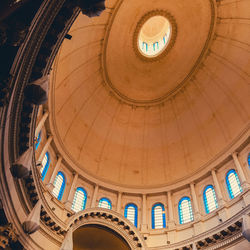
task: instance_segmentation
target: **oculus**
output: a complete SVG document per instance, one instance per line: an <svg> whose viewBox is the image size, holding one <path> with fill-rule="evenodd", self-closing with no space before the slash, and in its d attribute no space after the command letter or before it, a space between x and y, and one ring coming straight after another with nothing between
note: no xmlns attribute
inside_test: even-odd
<svg viewBox="0 0 250 250"><path fill-rule="evenodd" d="M143 24L139 32L138 37L138 48L141 54L147 57L155 57L162 53L166 48L170 40L171 34L171 24L166 17L158 15L150 18Z"/></svg>
<svg viewBox="0 0 250 250"><path fill-rule="evenodd" d="M138 57L144 61L153 62L151 61L156 61L160 59L167 54L174 44L176 39L177 33L177 25L174 18L167 11L161 10L154 10L149 12L143 16L137 24L135 30L133 38L133 46L134 50Z"/></svg>

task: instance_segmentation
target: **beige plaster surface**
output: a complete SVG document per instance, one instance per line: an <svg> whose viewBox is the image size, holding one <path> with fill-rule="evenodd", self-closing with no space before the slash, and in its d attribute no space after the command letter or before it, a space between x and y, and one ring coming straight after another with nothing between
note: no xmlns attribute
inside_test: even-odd
<svg viewBox="0 0 250 250"><path fill-rule="evenodd" d="M54 138L62 156L67 156L70 165L75 164L85 172L105 182L127 187L158 187L184 179L198 172L221 152L230 146L242 132L248 129L250 105L249 93L250 73L249 25L250 13L246 11L250 6L250 1L222 1L215 9L215 16L211 16L211 4L210 0L165 1L161 0L151 1L114 0L105 2L107 7L102 16L91 19L80 14L69 32L72 36L72 40L65 40L57 56L52 72L50 92L50 118L54 133ZM176 20L178 31L175 44L168 54L159 61L153 62L144 62L137 57L132 47L132 37L136 24L145 13L158 8L169 11ZM128 105L127 100L115 94L106 81L105 70L114 86L124 95L136 100L149 100L145 107L138 107L134 104ZM213 19L215 23L215 34L209 39L209 28ZM169 96L156 105L149 102L154 99L165 95ZM206 51L202 54L203 47L209 46ZM180 83L188 76L184 84ZM179 91L171 93L177 87ZM196 72L190 73L194 67ZM198 60L201 55L202 60Z"/></svg>
<svg viewBox="0 0 250 250"><path fill-rule="evenodd" d="M113 87L124 96L130 99L138 101L148 101L157 99L165 96L182 82L192 69L201 52L207 38L211 21L211 10L210 1L192 0L185 1L179 0L171 0L167 2L159 0L153 3L150 1L123 1L113 21L111 29L109 33L104 63L108 77ZM177 37L174 45L167 55L160 60L149 63L140 59L135 53L132 45L133 33L142 16L153 10L162 10L167 12L174 17L177 27ZM192 16L191 13L197 13ZM192 32L195 28L195 32Z"/></svg>
<svg viewBox="0 0 250 250"><path fill-rule="evenodd" d="M127 244L124 239L109 230L108 229L96 226L88 226L84 227L81 227L76 230L73 235L73 242L74 246L73 249L76 250L128 250L132 249L127 245Z"/></svg>

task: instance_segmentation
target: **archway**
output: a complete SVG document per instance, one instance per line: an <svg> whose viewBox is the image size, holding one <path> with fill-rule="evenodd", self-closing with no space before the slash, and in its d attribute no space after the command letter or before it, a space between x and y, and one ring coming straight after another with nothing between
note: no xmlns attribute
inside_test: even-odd
<svg viewBox="0 0 250 250"><path fill-rule="evenodd" d="M73 249L76 250L98 250L118 250L116 249L125 250L129 250L131 249L125 239L113 230L107 227L95 224L93 225L85 225L78 228L73 234Z"/></svg>

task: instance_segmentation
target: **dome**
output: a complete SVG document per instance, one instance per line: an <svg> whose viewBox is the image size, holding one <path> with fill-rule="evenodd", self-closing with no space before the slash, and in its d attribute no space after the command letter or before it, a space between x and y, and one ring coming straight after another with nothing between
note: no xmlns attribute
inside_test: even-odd
<svg viewBox="0 0 250 250"><path fill-rule="evenodd" d="M71 167L88 178L123 187L146 188L158 188L187 179L208 169L209 164L214 161L237 140L247 128L249 119L249 94L248 90L250 62L247 50L247 26L239 25L237 20L227 22L221 19L222 24L217 28L213 0L173 1L113 1L106 1L106 10L100 17L92 18L80 14L68 32L73 39L64 41L53 65L49 105L51 110L50 119L51 129L57 149ZM138 36L148 19L161 16L171 27L171 34L167 45L163 52L153 57L147 57L138 51ZM159 27L164 27L164 23L160 25L161 20L156 21L143 33L153 37L154 31L158 39L166 34Z"/></svg>
<svg viewBox="0 0 250 250"><path fill-rule="evenodd" d="M0 149L1 153L0 184L0 227L1 249L103 249L159 250L186 249L250 249L250 185L249 82L250 68L249 39L250 1L176 0L133 1L129 0L63 0L15 1L6 1L0 11L0 45L2 68L0 75Z"/></svg>

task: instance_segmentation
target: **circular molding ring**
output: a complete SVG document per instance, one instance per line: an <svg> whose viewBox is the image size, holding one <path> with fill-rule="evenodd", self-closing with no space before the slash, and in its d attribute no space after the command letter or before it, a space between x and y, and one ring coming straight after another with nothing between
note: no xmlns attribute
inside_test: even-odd
<svg viewBox="0 0 250 250"><path fill-rule="evenodd" d="M164 10L154 10L145 14L140 20L137 24L134 32L133 39L133 48L135 53L142 61L147 62L153 62L158 61L168 54L168 53L174 45L176 40L177 34L177 25L175 20L173 16L168 12ZM149 57L145 56L139 51L138 46L138 36L142 26L151 18L155 16L162 16L166 18L169 22L171 26L171 36L169 41L164 50L158 55L153 57Z"/></svg>
<svg viewBox="0 0 250 250"><path fill-rule="evenodd" d="M160 9L155 9L143 15L140 20L137 24L132 35L130 42L132 42L132 49L136 55L137 58L143 63L153 62L157 62L161 60L173 47L176 41L177 34L177 30L179 30L179 25L177 28L177 23L174 18L168 11ZM110 16L107 27L105 32L101 56L101 64L103 80L103 84L107 91L120 102L124 103L133 107L149 107L158 105L162 105L163 103L171 98L180 91L182 87L189 83L189 80L193 77L194 73L198 71L202 61L205 59L208 54L209 48L213 40L216 25L215 21L217 17L216 5L214 0L208 0L210 4L211 15L210 26L208 31L207 38L199 56L191 69L184 79L173 89L164 95L158 98L150 100L136 100L127 96L123 94L115 87L110 79L107 71L106 62L107 46L110 33L116 15L124 0L118 0L113 11ZM169 22L172 26L171 37L169 42L167 46L164 51L155 57L148 58L144 56L140 52L137 47L137 39L140 29L145 22L151 17L156 15L161 15L167 18Z"/></svg>

